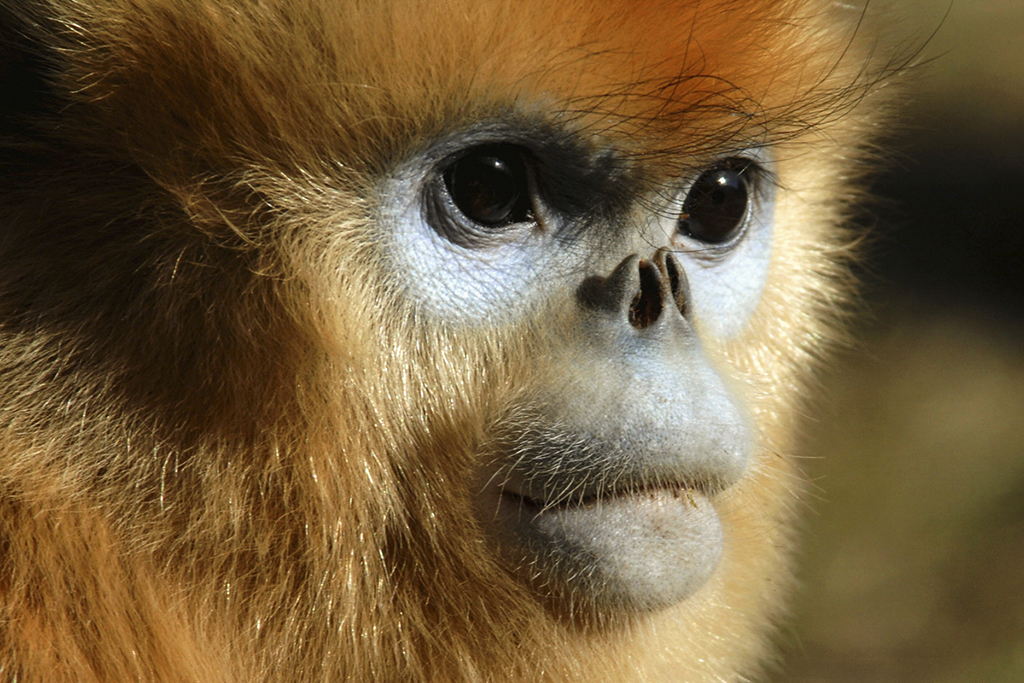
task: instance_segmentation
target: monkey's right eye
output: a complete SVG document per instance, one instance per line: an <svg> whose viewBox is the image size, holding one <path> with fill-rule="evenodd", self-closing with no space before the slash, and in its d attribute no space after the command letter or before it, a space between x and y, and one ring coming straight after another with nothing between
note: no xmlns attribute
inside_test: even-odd
<svg viewBox="0 0 1024 683"><path fill-rule="evenodd" d="M523 150L510 145L477 147L457 160L444 171L443 177L445 186L455 206L463 216L478 225L490 228L499 227L533 220L533 209L530 197L529 179Z"/></svg>

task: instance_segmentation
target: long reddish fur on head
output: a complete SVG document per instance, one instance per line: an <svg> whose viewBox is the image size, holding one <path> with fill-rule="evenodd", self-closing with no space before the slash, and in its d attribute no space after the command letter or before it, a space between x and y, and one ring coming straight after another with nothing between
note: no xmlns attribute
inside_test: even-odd
<svg viewBox="0 0 1024 683"><path fill-rule="evenodd" d="M870 65L854 29L860 16L807 0L714 0L566 2L266 0L2 0L2 73L40 78L26 87L0 128L0 375L0 558L0 676L17 681L396 681L739 680L755 671L790 581L786 566L793 499L792 422L808 374L844 300L845 235L836 227L855 192L847 183L871 119L862 103L883 71ZM469 472L495 420L529 374L544 332L530 328L463 334L425 327L384 270L373 229L380 175L444 130L515 109L544 111L571 128L626 149L652 182L681 175L711 156L770 142L782 182L770 282L754 320L741 338L710 350L752 400L762 445L751 473L720 502L728 548L715 577L693 598L660 613L572 626L548 612L490 558L472 521Z"/></svg>

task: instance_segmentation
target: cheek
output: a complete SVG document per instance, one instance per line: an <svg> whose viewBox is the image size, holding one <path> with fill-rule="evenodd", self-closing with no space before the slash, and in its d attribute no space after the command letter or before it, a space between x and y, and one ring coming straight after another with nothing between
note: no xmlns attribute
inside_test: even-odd
<svg viewBox="0 0 1024 683"><path fill-rule="evenodd" d="M379 238L384 245L389 271L397 273L400 285L417 305L439 319L464 324L486 324L523 318L558 283L564 286L565 274L573 265L573 254L557 243L552 233L536 227L514 226L488 247L466 247L448 240L429 224L420 201L423 178L408 174L401 174L386 182L382 192L380 230Z"/></svg>
<svg viewBox="0 0 1024 683"><path fill-rule="evenodd" d="M684 266L690 283L695 320L702 332L721 340L729 340L739 335L746 327L761 299L768 276L774 229L774 201L762 202L747 228L747 233L735 249L721 259L697 257L685 261Z"/></svg>

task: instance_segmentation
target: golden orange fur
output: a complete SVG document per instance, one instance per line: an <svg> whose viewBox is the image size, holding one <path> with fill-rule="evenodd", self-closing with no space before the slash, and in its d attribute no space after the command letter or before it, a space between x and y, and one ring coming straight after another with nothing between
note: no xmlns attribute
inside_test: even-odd
<svg viewBox="0 0 1024 683"><path fill-rule="evenodd" d="M872 120L862 103L885 68L870 64L855 12L808 0L706 0L583 2L260 0L2 0L0 4L0 84L15 95L0 111L0 678L25 683L144 681L736 681L755 674L790 584L786 567L798 477L791 458L793 428L807 378L844 304L847 236L840 231ZM768 142L773 146L780 190L770 278L755 318L738 339L708 349L752 405L761 443L751 471L717 503L726 531L726 551L716 575L696 595L663 612L568 623L545 607L491 556L472 517L470 467L488 447L492 427L541 367L549 319L474 332L425 323L386 268L371 226L380 207L375 182L405 155L451 127L506 111L513 106L548 111L579 131L626 150L652 186L725 151Z"/></svg>

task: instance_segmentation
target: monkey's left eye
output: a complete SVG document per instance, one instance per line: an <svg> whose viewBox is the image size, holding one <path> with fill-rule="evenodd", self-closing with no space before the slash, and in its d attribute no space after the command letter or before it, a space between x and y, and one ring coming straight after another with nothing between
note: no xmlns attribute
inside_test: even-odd
<svg viewBox="0 0 1024 683"><path fill-rule="evenodd" d="M679 221L678 230L683 234L708 244L721 245L733 240L742 230L753 190L752 182L758 168L753 162L743 159L729 159L712 169L704 172L693 184L683 206L683 214Z"/></svg>
<svg viewBox="0 0 1024 683"><path fill-rule="evenodd" d="M454 205L464 217L478 225L490 228L499 227L533 220L533 212L524 150L511 145L496 145L475 148L457 160L444 171L443 177L445 186Z"/></svg>

